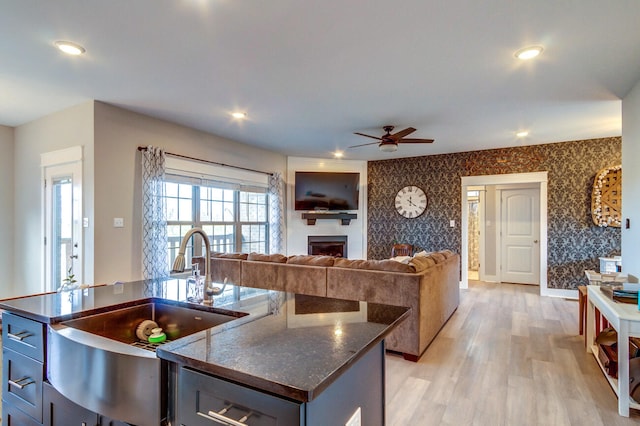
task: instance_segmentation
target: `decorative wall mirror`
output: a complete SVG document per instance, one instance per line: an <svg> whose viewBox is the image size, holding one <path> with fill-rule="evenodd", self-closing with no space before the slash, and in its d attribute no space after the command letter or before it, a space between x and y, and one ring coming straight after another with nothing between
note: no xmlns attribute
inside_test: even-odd
<svg viewBox="0 0 640 426"><path fill-rule="evenodd" d="M593 186L591 207L592 217L595 224L602 227L620 227L622 215L622 197L621 193L622 183L622 168L620 164L612 167L602 169L596 175Z"/></svg>

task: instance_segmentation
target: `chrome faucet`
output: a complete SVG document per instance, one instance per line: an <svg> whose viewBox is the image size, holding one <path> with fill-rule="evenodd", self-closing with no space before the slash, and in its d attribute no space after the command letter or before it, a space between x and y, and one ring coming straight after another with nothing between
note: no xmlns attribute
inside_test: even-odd
<svg viewBox="0 0 640 426"><path fill-rule="evenodd" d="M207 288L211 280L210 273L209 275L211 253L209 237L202 228L191 228L185 235L182 240L179 250L179 252L174 262L172 270L174 272L183 272L185 269L185 252L187 243L193 234L198 233L204 238L206 252L205 259L204 275L205 281L205 289Z"/></svg>

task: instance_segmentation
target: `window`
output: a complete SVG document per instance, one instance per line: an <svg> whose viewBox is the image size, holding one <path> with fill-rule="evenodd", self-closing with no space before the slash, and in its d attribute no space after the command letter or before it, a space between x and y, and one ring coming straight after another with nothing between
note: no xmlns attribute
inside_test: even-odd
<svg viewBox="0 0 640 426"><path fill-rule="evenodd" d="M177 255L182 238L191 227L201 227L209 237L212 252L248 252L268 253L268 196L264 188L218 182L201 181L180 176L168 175L165 184L165 192L167 219L168 251L168 261L171 266ZM187 268L191 263L191 257L205 254L204 244L199 235L195 235L185 253Z"/></svg>

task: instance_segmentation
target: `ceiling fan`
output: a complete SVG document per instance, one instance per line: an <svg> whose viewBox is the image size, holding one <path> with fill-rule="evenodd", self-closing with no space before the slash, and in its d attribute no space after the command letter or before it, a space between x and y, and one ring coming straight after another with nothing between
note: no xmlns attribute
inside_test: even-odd
<svg viewBox="0 0 640 426"><path fill-rule="evenodd" d="M375 144L377 143L381 151L388 152L393 152L397 150L399 143L434 143L433 139L404 138L417 130L411 127L405 129L394 134L390 134L394 127L394 126L387 125L382 128L387 133L380 137L365 134L357 132L354 132L354 134L367 137L378 140L378 142L374 142L351 146L348 148L352 148Z"/></svg>

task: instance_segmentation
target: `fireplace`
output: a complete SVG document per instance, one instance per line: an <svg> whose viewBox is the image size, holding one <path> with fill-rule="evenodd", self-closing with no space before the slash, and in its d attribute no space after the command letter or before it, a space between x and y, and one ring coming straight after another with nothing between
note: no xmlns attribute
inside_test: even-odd
<svg viewBox="0 0 640 426"><path fill-rule="evenodd" d="M340 236L308 236L308 254L315 255L323 255L347 258L347 235L342 235Z"/></svg>

